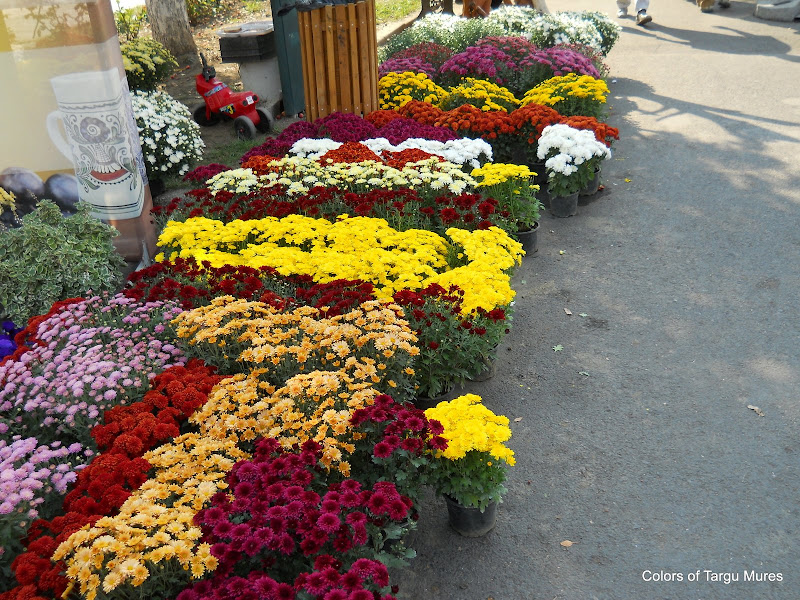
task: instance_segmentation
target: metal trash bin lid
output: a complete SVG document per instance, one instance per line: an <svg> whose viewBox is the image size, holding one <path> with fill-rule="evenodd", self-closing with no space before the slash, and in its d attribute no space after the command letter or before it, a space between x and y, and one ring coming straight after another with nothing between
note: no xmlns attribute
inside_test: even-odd
<svg viewBox="0 0 800 600"><path fill-rule="evenodd" d="M274 25L272 20L266 20L227 26L215 32L221 38L245 37L263 35L270 33L274 31Z"/></svg>

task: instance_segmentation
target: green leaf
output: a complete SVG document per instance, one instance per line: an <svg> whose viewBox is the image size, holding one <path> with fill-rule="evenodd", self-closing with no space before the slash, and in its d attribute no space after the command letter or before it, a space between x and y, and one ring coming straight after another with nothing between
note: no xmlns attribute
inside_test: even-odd
<svg viewBox="0 0 800 600"><path fill-rule="evenodd" d="M31 315L46 313L55 301L71 296L84 295L90 288L96 292L116 290L122 280L121 271L124 261L114 250L111 241L113 234L110 227L90 216L88 210L80 205L77 215L64 218L55 204L48 200L42 200L35 211L24 217L22 227L4 233L0 240L0 303L14 322L25 323Z"/></svg>
<svg viewBox="0 0 800 600"><path fill-rule="evenodd" d="M563 346L560 344L553 346L552 349L554 352L558 352L563 350Z"/></svg>

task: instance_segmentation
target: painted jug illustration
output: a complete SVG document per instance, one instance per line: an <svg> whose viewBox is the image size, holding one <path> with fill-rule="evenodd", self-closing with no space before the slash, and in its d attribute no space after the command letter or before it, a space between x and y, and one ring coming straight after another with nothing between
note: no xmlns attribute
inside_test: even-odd
<svg viewBox="0 0 800 600"><path fill-rule="evenodd" d="M73 163L78 181L80 199L92 205L94 216L105 220L134 218L139 216L143 207L145 182L140 171L141 154L135 122L130 114L127 91L116 68L103 71L81 72L54 77L50 79L59 109L50 113L47 118L47 130L54 144ZM65 139L61 126L66 134Z"/></svg>

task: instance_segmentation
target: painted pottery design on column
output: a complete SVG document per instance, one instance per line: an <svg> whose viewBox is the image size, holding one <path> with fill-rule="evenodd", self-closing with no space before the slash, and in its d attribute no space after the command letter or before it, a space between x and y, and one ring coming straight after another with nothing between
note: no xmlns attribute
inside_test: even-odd
<svg viewBox="0 0 800 600"><path fill-rule="evenodd" d="M47 128L53 142L62 153L72 160L79 183L79 193L82 200L92 205L96 217L103 219L125 219L139 216L143 205L145 184L134 153L133 134L131 130L124 88L117 68L104 71L76 73L51 78L59 109L47 115ZM59 121L66 135L66 140L59 126Z"/></svg>

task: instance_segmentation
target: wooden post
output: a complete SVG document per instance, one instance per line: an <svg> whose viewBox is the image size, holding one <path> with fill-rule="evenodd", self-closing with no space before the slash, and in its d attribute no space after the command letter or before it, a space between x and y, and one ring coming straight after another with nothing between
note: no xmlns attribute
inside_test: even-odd
<svg viewBox="0 0 800 600"><path fill-rule="evenodd" d="M353 110L353 114L361 114L363 105L361 94L362 85L361 84L359 48L358 45L358 26L356 8L354 4L350 3L347 7L348 35L348 39L350 70L352 74L351 80L352 84Z"/></svg>
<svg viewBox="0 0 800 600"><path fill-rule="evenodd" d="M378 72L377 53L377 38L374 0L358 0L344 5L328 5L309 11L299 12L299 19L304 79L307 100L306 119L311 122L337 111L363 115L378 108L377 91Z"/></svg>
<svg viewBox="0 0 800 600"><path fill-rule="evenodd" d="M347 24L347 5L334 5L336 44L337 79L340 111L354 113L351 80L349 41L349 28ZM352 76L357 76L357 73L353 73Z"/></svg>
<svg viewBox="0 0 800 600"><path fill-rule="evenodd" d="M325 5L322 10L324 20L322 28L324 39L324 47L325 73L327 77L327 89L328 111L319 110L322 117L339 110L338 93L338 83L336 77L336 68L334 28L333 15L333 7L330 5Z"/></svg>
<svg viewBox="0 0 800 600"><path fill-rule="evenodd" d="M362 108L365 114L375 109L370 100L370 95L369 91L372 84L368 74L370 67L369 50L370 52L367 36L368 21L367 10L367 2L362 1L355 4L357 17L358 31L359 73L362 88L361 93Z"/></svg>

